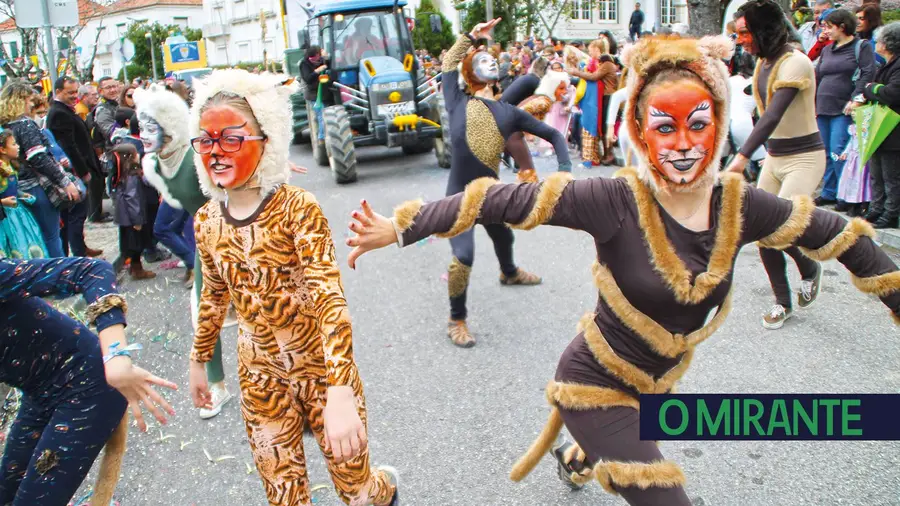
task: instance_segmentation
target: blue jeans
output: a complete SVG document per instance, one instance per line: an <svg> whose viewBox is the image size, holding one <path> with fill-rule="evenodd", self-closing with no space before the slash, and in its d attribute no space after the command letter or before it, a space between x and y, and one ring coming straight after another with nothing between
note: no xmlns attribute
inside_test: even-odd
<svg viewBox="0 0 900 506"><path fill-rule="evenodd" d="M318 127L318 140L324 140L325 136L325 131L323 115L323 110L315 110L315 101L307 101L310 107L316 114L316 119Z"/></svg>
<svg viewBox="0 0 900 506"><path fill-rule="evenodd" d="M185 263L186 268L193 269L195 256L195 243L192 217L186 210L175 208L163 201L159 207L153 230L154 236L174 254Z"/></svg>
<svg viewBox="0 0 900 506"><path fill-rule="evenodd" d="M824 199L835 200L839 182L845 162L844 160L834 160L841 155L846 147L849 140L848 128L853 122L852 117L845 115L829 116L820 114L817 118L817 122L826 152L826 168L823 179L823 187L821 195Z"/></svg>
<svg viewBox="0 0 900 506"><path fill-rule="evenodd" d="M31 208L32 213L40 228L44 241L46 245L49 258L56 258L66 256L63 251L60 235L60 212L49 200L42 187L39 185L24 191L35 197L35 201Z"/></svg>

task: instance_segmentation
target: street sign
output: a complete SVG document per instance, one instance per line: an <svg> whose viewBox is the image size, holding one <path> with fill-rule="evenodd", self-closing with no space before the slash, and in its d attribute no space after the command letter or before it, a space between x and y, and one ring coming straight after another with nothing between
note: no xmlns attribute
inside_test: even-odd
<svg viewBox="0 0 900 506"><path fill-rule="evenodd" d="M135 48L134 43L129 39L121 38L112 43L112 52L119 55L127 62L131 62L135 54Z"/></svg>
<svg viewBox="0 0 900 506"><path fill-rule="evenodd" d="M38 0L41 1L46 1L49 9L50 25L54 27L66 27L77 26L79 23L78 0ZM21 28L39 28L44 26L44 21L41 8L36 8L37 1L33 0L14 0L14 9L16 25Z"/></svg>

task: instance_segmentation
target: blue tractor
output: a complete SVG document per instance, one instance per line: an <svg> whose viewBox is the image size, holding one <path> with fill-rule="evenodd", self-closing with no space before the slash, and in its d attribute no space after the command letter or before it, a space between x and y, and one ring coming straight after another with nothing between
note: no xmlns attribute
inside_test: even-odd
<svg viewBox="0 0 900 506"><path fill-rule="evenodd" d="M307 104L310 137L316 162L322 166L329 165L337 183L350 183L357 179L356 147L377 145L402 148L404 154L419 154L434 150L440 167L449 168L451 163L449 122L442 95L439 90L440 74L427 79L416 58L408 24L402 9L407 0L348 0L321 4L312 12L306 29L299 32L301 50L315 44L324 48L329 57L329 68L320 80L321 91L330 105L323 108L324 139L318 139L318 123L314 105Z"/></svg>

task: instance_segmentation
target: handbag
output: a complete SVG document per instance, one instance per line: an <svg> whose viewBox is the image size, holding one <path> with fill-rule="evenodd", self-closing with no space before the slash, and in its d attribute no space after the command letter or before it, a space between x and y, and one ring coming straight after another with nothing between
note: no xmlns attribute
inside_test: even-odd
<svg viewBox="0 0 900 506"><path fill-rule="evenodd" d="M86 188L82 181L77 177L70 173L66 172L65 174L68 181L74 184L78 189L80 197L76 200L70 200L64 186L58 186L40 173L36 173L39 184L44 191L52 205L58 210L62 211L67 210L84 200L87 193Z"/></svg>

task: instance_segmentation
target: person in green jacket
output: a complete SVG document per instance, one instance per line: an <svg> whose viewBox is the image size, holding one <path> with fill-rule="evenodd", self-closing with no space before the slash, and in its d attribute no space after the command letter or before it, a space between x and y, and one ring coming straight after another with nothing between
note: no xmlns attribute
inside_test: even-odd
<svg viewBox="0 0 900 506"><path fill-rule="evenodd" d="M198 307L202 276L193 272L194 267L200 268L193 236L193 216L209 199L201 190L192 156L188 129L189 111L188 105L181 97L159 85L152 85L146 89L136 89L134 96L145 154L142 164L145 178L163 197L165 209L161 206L159 216L163 216L162 222L158 219L154 231L163 243L182 259L187 270L184 280L192 285L191 309L192 323L195 330L198 324ZM206 370L212 396L212 407L199 409L200 418L207 419L216 416L233 396L225 387L220 340L216 346L213 359L207 363ZM166 228L167 216L177 215L180 210L188 215L181 227L181 237ZM226 326L233 326L238 323L231 308Z"/></svg>

